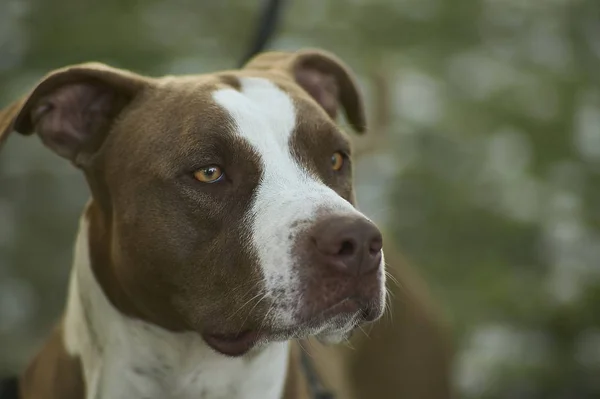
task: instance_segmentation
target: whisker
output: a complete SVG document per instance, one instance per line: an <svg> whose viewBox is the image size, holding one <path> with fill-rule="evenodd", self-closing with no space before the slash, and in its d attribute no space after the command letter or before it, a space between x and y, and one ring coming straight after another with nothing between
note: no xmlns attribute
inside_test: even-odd
<svg viewBox="0 0 600 399"><path fill-rule="evenodd" d="M386 291L388 297L396 299L394 298L396 298L396 294L389 288L391 287L387 287L387 286L385 287Z"/></svg>
<svg viewBox="0 0 600 399"><path fill-rule="evenodd" d="M386 294L387 292L386 299L386 307L384 311L384 314L389 318L389 322L393 324L393 304L392 300L393 296L390 289L386 286Z"/></svg>
<svg viewBox="0 0 600 399"><path fill-rule="evenodd" d="M350 349L354 351L356 350L356 349L352 344L349 339L350 338L345 337L344 340L345 341L344 345Z"/></svg>
<svg viewBox="0 0 600 399"><path fill-rule="evenodd" d="M254 310L264 299L268 297L268 295L267 293L263 293L262 297L260 298L248 312L245 319L244 320L240 325L240 331L238 332L241 332L241 328L246 324L246 322Z"/></svg>
<svg viewBox="0 0 600 399"><path fill-rule="evenodd" d="M270 306L267 312L264 316L259 327L259 332L262 332L266 326L265 325L265 324L268 320L268 318L271 312L275 307L275 303L273 302Z"/></svg>
<svg viewBox="0 0 600 399"><path fill-rule="evenodd" d="M241 284L240 284L229 291L229 294L235 293L236 292L242 288L246 287L249 285L255 286L254 285L259 281L263 279L262 278L261 276L255 276L255 277L250 279L250 280L245 281Z"/></svg>
<svg viewBox="0 0 600 399"><path fill-rule="evenodd" d="M308 342L310 347L314 350L315 349L314 344L312 339L307 339L307 343Z"/></svg>
<svg viewBox="0 0 600 399"><path fill-rule="evenodd" d="M241 296L240 300L244 300L250 295L251 295L256 282L260 280L260 278L254 278L239 285L228 292L228 295L232 295L232 294L249 285L251 285L251 287ZM238 308L238 310L234 311L234 313L227 318L227 320L231 319L241 308ZM257 297L256 296L260 295L259 293L252 298L247 302L250 302ZM249 303L245 303L242 307L247 305Z"/></svg>
<svg viewBox="0 0 600 399"><path fill-rule="evenodd" d="M395 276L393 276L393 274L387 270L385 270L385 274L388 279L389 279L400 288L404 288L402 286ZM386 265L386 269L388 267L387 263Z"/></svg>
<svg viewBox="0 0 600 399"><path fill-rule="evenodd" d="M369 335L359 323L358 326L358 327L367 338L370 339L370 336Z"/></svg>
<svg viewBox="0 0 600 399"><path fill-rule="evenodd" d="M372 331L375 326L375 324L371 324L373 323L369 324L368 331L369 337Z"/></svg>
<svg viewBox="0 0 600 399"><path fill-rule="evenodd" d="M261 332L265 326L265 322L266 322L271 311L274 309L278 299L285 294L285 291L283 291L279 293L273 299L271 304L267 312L264 316L262 320L259 328L259 332Z"/></svg>
<svg viewBox="0 0 600 399"><path fill-rule="evenodd" d="M313 354L305 348L302 344L302 340L298 339L296 341L300 347L303 352L312 359L313 358L314 358Z"/></svg>
<svg viewBox="0 0 600 399"><path fill-rule="evenodd" d="M259 293L255 295L234 311L231 315L227 317L227 320L229 320L235 316L238 313L246 306L254 300L264 294L259 292ZM259 301L257 303L261 301L259 299ZM252 311L254 308L253 306Z"/></svg>

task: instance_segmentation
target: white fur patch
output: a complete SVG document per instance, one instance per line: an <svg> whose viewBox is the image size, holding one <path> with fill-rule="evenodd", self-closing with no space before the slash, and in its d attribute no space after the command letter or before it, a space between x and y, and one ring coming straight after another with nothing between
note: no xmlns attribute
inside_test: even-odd
<svg viewBox="0 0 600 399"><path fill-rule="evenodd" d="M271 343L249 357L229 358L212 351L197 333L174 333L144 322L126 317L116 310L103 294L92 273L89 256L88 239L88 225L82 217L75 250L64 329L64 341L68 353L81 358L86 385L86 399L196 399L200 398L213 399L279 399L282 395L286 374L289 350L287 343Z"/></svg>
<svg viewBox="0 0 600 399"><path fill-rule="evenodd" d="M253 244L257 251L264 278L267 295L274 299L276 304L266 319L273 327L294 327L296 312L302 301L298 278L295 272L292 254L293 239L298 230L315 220L317 211L327 210L340 215L363 215L330 188L314 177L293 158L289 141L296 125L296 112L291 97L265 78L241 78L241 90L227 89L218 90L213 95L214 100L230 113L235 124L236 134L246 139L261 157L263 177L257 189L251 211Z"/></svg>

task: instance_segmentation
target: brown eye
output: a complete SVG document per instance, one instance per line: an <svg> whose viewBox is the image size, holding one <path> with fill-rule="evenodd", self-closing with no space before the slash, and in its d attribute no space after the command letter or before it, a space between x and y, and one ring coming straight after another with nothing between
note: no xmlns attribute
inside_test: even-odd
<svg viewBox="0 0 600 399"><path fill-rule="evenodd" d="M195 179L201 182L206 183L214 183L222 179L224 175L220 167L213 165L204 167L194 172Z"/></svg>
<svg viewBox="0 0 600 399"><path fill-rule="evenodd" d="M331 166L334 171L339 171L342 167L344 164L345 158L343 154L339 152L336 152L332 155L331 160Z"/></svg>

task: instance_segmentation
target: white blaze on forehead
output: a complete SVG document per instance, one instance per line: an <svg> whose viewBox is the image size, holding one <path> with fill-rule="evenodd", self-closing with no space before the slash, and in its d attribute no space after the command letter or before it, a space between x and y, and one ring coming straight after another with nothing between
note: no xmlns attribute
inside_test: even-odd
<svg viewBox="0 0 600 399"><path fill-rule="evenodd" d="M354 207L309 173L291 154L290 139L296 127L296 111L291 97L265 78L241 78L241 90L227 89L218 90L213 95L214 101L228 111L234 122L235 133L247 140L261 158L262 178L256 190L250 214L252 218L252 238L258 254L268 294L287 309L275 309L271 317L279 323L293 323L293 311L300 298L292 254L293 239L298 230L314 220L316 211L326 209L339 214L358 214Z"/></svg>

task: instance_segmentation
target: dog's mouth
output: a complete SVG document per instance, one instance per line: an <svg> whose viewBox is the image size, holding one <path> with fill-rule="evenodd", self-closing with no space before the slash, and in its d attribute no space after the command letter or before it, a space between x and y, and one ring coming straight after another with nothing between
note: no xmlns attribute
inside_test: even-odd
<svg viewBox="0 0 600 399"><path fill-rule="evenodd" d="M341 301L302 320L293 326L280 329L273 328L257 330L249 329L234 334L206 333L202 334L204 340L212 349L224 355L232 357L242 356L260 343L278 341L284 341L297 338L305 338L309 335L315 335L325 332L328 327L338 332L342 330L349 332L360 322L373 320L373 311L369 308L362 307L360 302L353 298L346 298Z"/></svg>
<svg viewBox="0 0 600 399"><path fill-rule="evenodd" d="M236 334L203 334L203 338L205 341L211 348L220 353L228 356L235 357L240 356L246 353L258 343L262 335L258 331L246 330Z"/></svg>

